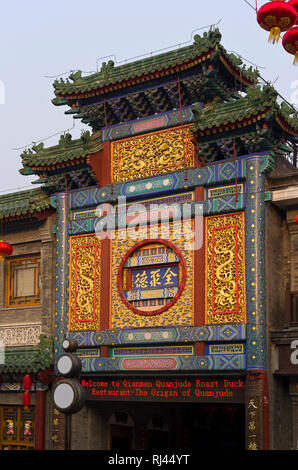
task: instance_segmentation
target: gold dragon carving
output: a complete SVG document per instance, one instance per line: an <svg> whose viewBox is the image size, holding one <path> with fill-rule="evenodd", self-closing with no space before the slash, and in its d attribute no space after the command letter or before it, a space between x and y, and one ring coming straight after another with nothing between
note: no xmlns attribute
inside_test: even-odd
<svg viewBox="0 0 298 470"><path fill-rule="evenodd" d="M130 138L112 143L112 161L113 173L112 178L113 182L118 182L157 175L180 170L193 166L193 145L190 138L189 126L183 126L181 127L157 132L138 137Z"/></svg>
<svg viewBox="0 0 298 470"><path fill-rule="evenodd" d="M245 272L244 249L244 218L242 213L211 217L207 218L206 227L206 263L207 267L206 282L206 322L212 324L245 322Z"/></svg>
<svg viewBox="0 0 298 470"><path fill-rule="evenodd" d="M93 235L89 236L80 236L71 238L71 252L70 275L70 299L69 328L71 331L99 329L100 301L100 241Z"/></svg>

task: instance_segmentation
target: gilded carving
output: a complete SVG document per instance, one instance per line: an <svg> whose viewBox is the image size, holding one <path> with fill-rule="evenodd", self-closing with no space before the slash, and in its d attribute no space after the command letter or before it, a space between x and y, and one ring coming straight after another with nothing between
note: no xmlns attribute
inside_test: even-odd
<svg viewBox="0 0 298 470"><path fill-rule="evenodd" d="M93 234L88 236L83 236L71 237L70 250L71 257L70 262L70 300L69 323L69 329L73 331L84 330L95 330L99 329L100 302L100 240Z"/></svg>
<svg viewBox="0 0 298 470"><path fill-rule="evenodd" d="M125 240L121 238L121 232L116 232L114 240L111 241L111 270L112 276L111 280L110 325L111 328L126 328L153 327L173 325L188 326L193 324L193 251L185 249L186 240L189 240L193 231L192 223L186 223L182 232L180 222L174 222L169 225L166 231L164 225L152 225L150 228L146 226L140 226L137 234L133 236L129 233ZM122 300L119 294L117 286L117 277L119 266L127 251L140 241L148 238L155 239L161 238L166 239L173 243L183 257L186 264L187 273L187 277L185 286L180 297L175 304L163 313L153 316L142 316L134 312L127 307Z"/></svg>
<svg viewBox="0 0 298 470"><path fill-rule="evenodd" d="M118 141L112 143L112 182L119 182L146 177L181 170L193 166L193 145L190 139L189 125L153 133Z"/></svg>
<svg viewBox="0 0 298 470"><path fill-rule="evenodd" d="M244 248L244 213L237 213L230 215L208 217L206 221L206 262L207 266L206 287L206 323L212 324L245 322L245 271Z"/></svg>

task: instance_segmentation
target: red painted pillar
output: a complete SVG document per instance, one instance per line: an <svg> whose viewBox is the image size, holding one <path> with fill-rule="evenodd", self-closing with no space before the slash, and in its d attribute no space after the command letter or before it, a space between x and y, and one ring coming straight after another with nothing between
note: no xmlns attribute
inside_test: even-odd
<svg viewBox="0 0 298 470"><path fill-rule="evenodd" d="M102 150L94 154L88 156L87 163L92 167L93 173L98 182L100 188L112 183L111 176L112 167L111 164L111 150L112 152L111 142L106 141L102 143Z"/></svg>
<svg viewBox="0 0 298 470"><path fill-rule="evenodd" d="M109 329L110 325L110 317L109 319L110 311L110 261L110 239L106 238L101 241L101 268L102 272L101 283L101 300L100 323L100 331L104 330ZM101 346L100 351L101 357L109 357L109 346Z"/></svg>
<svg viewBox="0 0 298 470"><path fill-rule="evenodd" d="M205 247L205 241L203 241L203 246L198 250L194 250L194 326L203 326L205 323ZM204 187L200 186L195 189L195 201L204 201ZM204 343L195 343L195 355L199 356L204 355Z"/></svg>
<svg viewBox="0 0 298 470"><path fill-rule="evenodd" d="M35 450L45 450L45 424L46 398L44 390L36 390L36 394L35 415Z"/></svg>
<svg viewBox="0 0 298 470"><path fill-rule="evenodd" d="M264 450L269 450L269 410L268 389L268 380L267 371L262 372L262 377L264 385L264 392L263 403L264 411L263 409L264 417Z"/></svg>

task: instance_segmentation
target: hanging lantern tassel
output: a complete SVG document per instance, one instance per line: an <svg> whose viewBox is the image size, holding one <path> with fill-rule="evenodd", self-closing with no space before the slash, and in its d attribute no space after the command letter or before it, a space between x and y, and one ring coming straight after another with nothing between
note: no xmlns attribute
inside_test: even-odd
<svg viewBox="0 0 298 470"><path fill-rule="evenodd" d="M290 54L294 55L294 60L293 64L297 66L298 64L298 26L296 26L286 32L283 38L282 44L285 50Z"/></svg>
<svg viewBox="0 0 298 470"><path fill-rule="evenodd" d="M281 32L284 32L288 30L297 23L298 15L295 7L288 3L284 1L280 1L272 0L271 2L267 3L260 8L257 13L257 21L262 28L267 31L270 31L269 42L275 43L279 41Z"/></svg>

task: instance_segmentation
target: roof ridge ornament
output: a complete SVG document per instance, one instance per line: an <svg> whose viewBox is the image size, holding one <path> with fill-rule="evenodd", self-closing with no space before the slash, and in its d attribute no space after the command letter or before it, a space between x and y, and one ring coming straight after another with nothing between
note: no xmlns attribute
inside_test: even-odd
<svg viewBox="0 0 298 470"><path fill-rule="evenodd" d="M34 144L32 147L32 150L36 153L41 153L44 149L44 143L42 142L38 144ZM30 149L28 149L29 151L30 154Z"/></svg>
<svg viewBox="0 0 298 470"><path fill-rule="evenodd" d="M77 70L77 71L70 74L69 78L75 83L81 81L82 81L83 77L82 76L82 72L81 70Z"/></svg>
<svg viewBox="0 0 298 470"><path fill-rule="evenodd" d="M67 134L63 134L60 136L59 143L58 145L62 145L65 146L69 144L72 140L72 135L69 133L65 133Z"/></svg>
<svg viewBox="0 0 298 470"><path fill-rule="evenodd" d="M114 62L113 60L109 60L108 63L104 62L103 62L99 73L102 74L104 79L110 78L109 77L110 75L112 70L114 67Z"/></svg>
<svg viewBox="0 0 298 470"><path fill-rule="evenodd" d="M272 104L276 103L277 97L277 92L274 88L274 87L268 84L267 84L262 87L260 86L262 85L252 86L248 86L246 92L247 94L245 98L252 103L261 104L259 103L264 103L265 100L268 104Z"/></svg>
<svg viewBox="0 0 298 470"><path fill-rule="evenodd" d="M80 140L81 140L83 144L87 144L89 143L91 139L91 135L89 130L82 130Z"/></svg>
<svg viewBox="0 0 298 470"><path fill-rule="evenodd" d="M202 36L198 35L198 34L194 35L194 40L193 44L194 48L199 50L201 52L203 46L209 45L211 47L216 47L220 43L222 36L218 28L213 29L215 30L210 29L208 32L204 32Z"/></svg>

